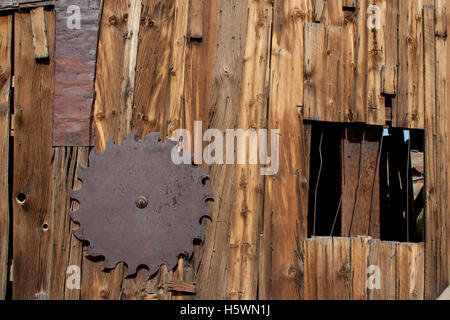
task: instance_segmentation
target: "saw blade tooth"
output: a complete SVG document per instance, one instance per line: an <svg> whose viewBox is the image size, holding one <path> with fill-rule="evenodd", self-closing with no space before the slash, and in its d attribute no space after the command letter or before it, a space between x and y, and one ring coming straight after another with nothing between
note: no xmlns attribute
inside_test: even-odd
<svg viewBox="0 0 450 320"><path fill-rule="evenodd" d="M79 198L81 191L82 193L81 189L77 190L73 189L69 189L69 195L71 199L79 201L78 196Z"/></svg>
<svg viewBox="0 0 450 320"><path fill-rule="evenodd" d="M126 272L125 273L125 277L128 277L137 273L137 266L131 264L129 265L127 264Z"/></svg>
<svg viewBox="0 0 450 320"><path fill-rule="evenodd" d="M86 251L87 255L93 257L97 257L102 256L102 253L97 250L94 246L89 239L86 239L86 241L90 241L89 245L86 249Z"/></svg>
<svg viewBox="0 0 450 320"><path fill-rule="evenodd" d="M195 167L192 171L192 176L194 180L195 181L202 185L204 185L204 183L205 179L209 179L210 178L208 174L201 168L199 167Z"/></svg>
<svg viewBox="0 0 450 320"><path fill-rule="evenodd" d="M80 165L78 165L77 168L76 174L77 178L83 181L85 179L86 175L88 169Z"/></svg>
<svg viewBox="0 0 450 320"><path fill-rule="evenodd" d="M205 205L201 208L198 217L199 215L199 223L201 223L201 220L205 217L212 218L211 211L208 204L206 202Z"/></svg>
<svg viewBox="0 0 450 320"><path fill-rule="evenodd" d="M138 140L137 133L136 131L133 131L131 132L125 136L124 143L129 145L131 144L135 144L137 141Z"/></svg>
<svg viewBox="0 0 450 320"><path fill-rule="evenodd" d="M115 145L112 136L106 143L105 148L105 152L110 150L114 148L115 147L117 146Z"/></svg>
<svg viewBox="0 0 450 320"><path fill-rule="evenodd" d="M154 132L146 135L141 141L142 142L148 142L152 144L155 144L159 142L159 138L160 134L159 132Z"/></svg>
<svg viewBox="0 0 450 320"><path fill-rule="evenodd" d="M78 230L74 230L73 233L76 238L81 241L86 241L87 239L85 238L84 231L81 225L80 228Z"/></svg>
<svg viewBox="0 0 450 320"><path fill-rule="evenodd" d="M169 151L173 150L173 149L178 147L179 144L180 143L174 140L166 140L166 141L160 144L162 149L168 150ZM181 154L182 154L182 152L178 152Z"/></svg>
<svg viewBox="0 0 450 320"><path fill-rule="evenodd" d="M194 239L198 239L202 241L203 242L205 238L205 231L203 227L199 224L195 226L194 231Z"/></svg>
<svg viewBox="0 0 450 320"><path fill-rule="evenodd" d="M79 214L78 216L77 211L73 211L69 209L68 212L69 215L72 220L77 223L80 223L79 218Z"/></svg>
<svg viewBox="0 0 450 320"><path fill-rule="evenodd" d="M119 263L109 258L105 258L105 260L103 264L103 267L106 269L114 269L117 265Z"/></svg>

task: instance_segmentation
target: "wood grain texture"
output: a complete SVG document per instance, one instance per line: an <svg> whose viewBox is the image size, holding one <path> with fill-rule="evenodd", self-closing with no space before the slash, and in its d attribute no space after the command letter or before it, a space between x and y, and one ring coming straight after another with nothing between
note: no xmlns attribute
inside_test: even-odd
<svg viewBox="0 0 450 320"><path fill-rule="evenodd" d="M188 20L189 6L188 8L189 1L181 0L175 0L174 24L173 37L171 45L170 73L169 105L165 111L164 132L164 137L169 140L172 136L172 133L176 130L184 127L184 89L185 77L186 49Z"/></svg>
<svg viewBox="0 0 450 320"><path fill-rule="evenodd" d="M8 273L8 266L10 217L9 170L10 135L11 87L11 72L12 36L13 32L12 27L12 21L13 19L11 15L0 16L0 181L3 181L0 185L0 300L5 299Z"/></svg>
<svg viewBox="0 0 450 320"><path fill-rule="evenodd" d="M447 224L447 228L446 232L447 236L447 257L448 281L450 281L450 212L448 209L446 214ZM447 94L450 92L450 63L448 62L450 59L450 46L448 42L448 36L447 38L446 47L447 59L446 57L447 65L447 69L446 76L447 74L446 86L446 90ZM450 9L447 4L446 12L447 36L450 30ZM450 143L447 135L447 163L449 163L450 151ZM450 190L450 170L447 170L447 190ZM447 128L450 128L450 116L447 111ZM449 105L449 100L447 95L447 101L446 108L448 111ZM447 195L447 206L450 206L450 200Z"/></svg>
<svg viewBox="0 0 450 320"><path fill-rule="evenodd" d="M216 28L216 46L214 65L212 72L212 83L209 107L209 127L224 130L237 127L241 92L241 86L244 51L245 13L245 2L235 0L218 0L216 8L217 21ZM225 299L227 295L227 271L229 263L229 240L233 202L226 199L233 199L233 187L235 183L235 167L228 165L214 164L208 169L211 180L210 186L214 195L214 201L211 205L212 215L212 222L206 221L206 238L209 239L204 246L200 257L201 261L197 276L198 281L197 292L197 299Z"/></svg>
<svg viewBox="0 0 450 320"><path fill-rule="evenodd" d="M449 69L448 50L448 38L447 17L449 6L448 1L436 0L435 3L436 67L436 115L438 131L437 132L437 165L438 169L439 207L438 225L442 228L438 234L439 240L439 245L438 249L440 253L439 258L437 293L438 296L448 285L450 280L449 274L450 270L450 265L448 259L449 255L450 227L449 195L448 180L449 173L448 166L449 145L448 144L448 128L447 124L449 119L448 100L450 91L448 85L450 74ZM423 10L430 10L426 8Z"/></svg>
<svg viewBox="0 0 450 320"><path fill-rule="evenodd" d="M399 1L399 37L399 76L398 85L399 89L396 109L393 113L393 126L421 129L425 128L425 121L424 117L425 113L424 104L424 78L421 76L424 71L424 56L423 48L424 44L423 33L423 21L422 14L423 6L435 2L432 0L418 0L416 1L408 0L406 1Z"/></svg>
<svg viewBox="0 0 450 320"><path fill-rule="evenodd" d="M384 125L386 121L385 118L385 105L384 96L381 95L381 69L385 62L385 47L389 46L385 42L384 34L386 19L387 0L368 0L367 6L375 6L380 9L378 14L381 21L380 29L374 28L368 31L367 75L366 94L366 123L373 125Z"/></svg>
<svg viewBox="0 0 450 320"><path fill-rule="evenodd" d="M317 237L303 240L301 245L303 254L305 258L305 299L310 300L322 299L349 300L392 300L396 299L409 300L424 300L424 244L416 244L380 241L365 237L351 238L333 238Z"/></svg>
<svg viewBox="0 0 450 320"><path fill-rule="evenodd" d="M126 33L124 36L125 40L123 68L121 83L122 103L123 109L120 109L119 114L119 122L117 130L116 142L120 145L124 142L125 136L131 132L131 121L134 103L134 97L138 48L140 24L141 20L141 12L143 4L141 0L130 0L128 8L127 25Z"/></svg>
<svg viewBox="0 0 450 320"><path fill-rule="evenodd" d="M205 0L189 0L189 17L188 34L191 39L202 39L204 30L205 10Z"/></svg>
<svg viewBox="0 0 450 320"><path fill-rule="evenodd" d="M427 299L435 299L439 293L437 292L439 256L438 245L440 232L439 219L439 188L437 184L439 180L438 176L437 157L434 156L437 151L437 143L436 139L438 130L437 126L436 111L436 60L434 11L431 7L423 10L424 28L423 30L425 39L424 44L424 68L425 72L424 77L425 108L426 112L425 124L426 128L425 133L425 183L426 205L425 204L426 234L426 288L425 293Z"/></svg>
<svg viewBox="0 0 450 320"><path fill-rule="evenodd" d="M307 23L304 30L305 34L304 47L305 45L304 68L305 77L304 100L304 111L305 119L309 120L341 122L343 118L342 110L343 106L342 92L344 83L339 78L343 71L342 51L341 42L342 28L323 24Z"/></svg>
<svg viewBox="0 0 450 320"><path fill-rule="evenodd" d="M370 236L376 238L380 238L380 214L378 169L377 169L381 137L381 130L372 128L349 128L347 132L347 139L343 138L342 143L342 184L343 196L342 205L341 234L346 237L363 236Z"/></svg>
<svg viewBox="0 0 450 320"><path fill-rule="evenodd" d="M166 119L167 116L165 111L170 102L172 47L174 37L176 1L172 0L168 1L146 0L142 9L140 33L140 38L136 71L135 100L135 108L132 119L132 129L137 130L138 134L142 137L151 132L161 132L162 137L165 137Z"/></svg>
<svg viewBox="0 0 450 320"><path fill-rule="evenodd" d="M52 214L51 209L52 190L51 185L52 169L51 165L52 155L52 118L54 70L53 59L45 63L38 63L34 57L30 15L25 12L16 12L15 17L15 89L14 102L15 124L14 151L14 175L13 196L17 198L13 202L13 231L15 235L13 242L14 278L13 299L48 299L49 295L51 274L51 259L52 237L55 231L51 219ZM54 57L54 16L52 11L45 11L50 53L50 57Z"/></svg>
<svg viewBox="0 0 450 320"><path fill-rule="evenodd" d="M443 71L446 67L443 61L441 54L437 52L438 45L441 50L444 43L437 44L443 39L436 37L435 11L434 6L425 6L423 10L423 17L425 88L426 134L425 135L426 153L425 157L426 197L426 284L426 299L436 299L448 285L448 271L447 246L448 228L447 224L448 210L448 194L445 176L447 159L443 159L447 153L446 137L447 133L446 125L447 112L445 102L442 98L445 80L445 75Z"/></svg>
<svg viewBox="0 0 450 320"><path fill-rule="evenodd" d="M424 253L421 247L413 244L400 244L397 249L397 299L402 300L424 300Z"/></svg>
<svg viewBox="0 0 450 320"><path fill-rule="evenodd" d="M302 155L309 154L311 127L303 124L303 119L299 114L299 110L304 104L303 88L304 78L304 72L303 65L297 61L303 61L303 44L304 40L303 27L304 22L311 22L313 18L313 2L306 0L276 0L274 4L274 12L272 38L269 102L268 129L280 129L279 158L279 169L277 174L266 178L262 245L261 253L262 257L259 286L259 299L301 299L303 295L303 263L299 248L302 239L307 237L307 225L309 174L309 158Z"/></svg>
<svg viewBox="0 0 450 320"><path fill-rule="evenodd" d="M72 233L76 224L72 222L68 214L68 208L75 210L76 203L70 199L69 192L69 188L77 189L81 188L81 181L76 178L77 164L87 166L88 147L58 147L53 149L52 166L53 170L52 189L52 225L54 229L52 242L54 243L52 250L51 288L49 298L53 300L78 300L80 295L80 288L77 288L76 278L71 283L69 277L73 274L75 265L81 269L82 251L82 243L76 239ZM69 280L70 284L66 285Z"/></svg>
<svg viewBox="0 0 450 320"><path fill-rule="evenodd" d="M257 298L258 273L260 229L260 223L263 214L264 186L265 177L261 173L261 166L249 160L257 153L257 147L249 136L245 144L245 150L237 150L238 156L242 153L248 164L237 164L235 171L235 180L239 186L235 188L231 222L233 227L230 236L230 259L228 273L228 298L249 300ZM255 136L260 140L259 129L267 129L267 107L269 82L270 42L272 18L272 6L271 1L247 1L245 11L247 12L243 70L242 75L242 85L238 127L244 131L255 130Z"/></svg>
<svg viewBox="0 0 450 320"><path fill-rule="evenodd" d="M105 150L106 141L112 137L118 142L118 128L120 116L119 115L124 113L124 99L127 100L129 96L125 97L121 92L123 80L122 79L124 70L129 71L129 63L126 67L125 60L125 49L126 43L130 41L124 39L124 35L128 27L129 6L130 0L124 1L120 0L104 1L103 7L102 18L100 24L100 32L97 53L97 60L95 86L94 115L95 138L94 141L96 148L101 151Z"/></svg>
<svg viewBox="0 0 450 320"><path fill-rule="evenodd" d="M49 54L47 34L47 30L44 11L44 7L40 7L30 10L31 21L33 36L33 40L34 54L36 59L41 59L48 58Z"/></svg>

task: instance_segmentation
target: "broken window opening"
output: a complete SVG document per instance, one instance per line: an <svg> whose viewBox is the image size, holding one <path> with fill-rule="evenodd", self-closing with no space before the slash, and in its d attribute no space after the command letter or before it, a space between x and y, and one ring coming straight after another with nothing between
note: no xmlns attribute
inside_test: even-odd
<svg viewBox="0 0 450 320"><path fill-rule="evenodd" d="M368 236L386 241L411 242L422 242L424 238L424 135L422 130L409 130L355 125L319 124L312 125L310 160L309 209L308 216L308 237L324 236L345 237Z"/></svg>

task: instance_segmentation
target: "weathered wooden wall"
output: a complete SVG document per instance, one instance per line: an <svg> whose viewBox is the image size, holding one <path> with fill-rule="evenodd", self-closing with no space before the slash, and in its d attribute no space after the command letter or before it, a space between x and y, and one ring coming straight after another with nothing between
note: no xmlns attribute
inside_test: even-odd
<svg viewBox="0 0 450 320"><path fill-rule="evenodd" d="M77 227L68 217L67 208L79 205L68 197L68 189L82 187L76 176L77 165L87 166L88 147L52 147L52 131L54 32L54 15L50 6L45 11L50 60L35 60L31 20L28 10L0 15L0 180L8 181L8 168L12 167L12 193L3 182L0 186L0 297L4 297L8 270L8 239L12 240L13 279L11 296L16 299L302 299L326 297L371 299L388 298L435 299L448 284L449 274L448 146L447 129L450 119L447 115L450 66L450 48L447 43L450 12L447 0L332 0L209 0L104 0L97 60L94 112L96 148L103 150L110 136L120 144L125 134L136 129L141 136L158 130L167 139L175 129L185 127L193 132L193 121L203 121L203 128L267 128L280 130L280 167L276 176L260 177L258 165L215 165L207 167L215 200L211 205L213 220L204 222L207 233L205 244L196 246L192 260L180 260L175 271L162 267L155 276L141 269L136 277L124 278L124 265L105 273L101 261L87 257L82 244L71 235ZM322 247L320 257L308 247L323 241L307 240L307 227L311 125L305 118L314 120L353 122L425 129L426 143L427 237L424 245L393 244L372 240L330 240L337 245ZM362 284L338 278L332 291L314 291L314 276L321 277L319 266L336 257L328 252L335 247L339 259L351 258L350 270L337 270L347 275L357 268L360 275L369 260L357 246L390 270L394 282L386 281L384 292L374 294L356 288ZM14 31L14 115L13 162L8 162L11 65L11 36ZM368 5L378 5L382 10L383 29L372 33L366 26ZM415 257L413 251L419 256L413 292L402 288L411 275L408 262ZM71 289L65 283L72 274L68 266L81 267L81 289ZM386 257L396 253L396 270ZM384 91L392 100L391 110L386 107ZM9 220L12 220L12 233L9 237ZM398 26L398 34L388 32ZM324 39L329 39L329 47L324 46ZM12 200L12 213L7 202Z"/></svg>

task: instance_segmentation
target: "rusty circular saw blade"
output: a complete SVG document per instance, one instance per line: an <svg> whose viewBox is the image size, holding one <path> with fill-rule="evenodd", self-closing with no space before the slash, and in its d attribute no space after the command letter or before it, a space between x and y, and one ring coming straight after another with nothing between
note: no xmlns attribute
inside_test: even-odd
<svg viewBox="0 0 450 320"><path fill-rule="evenodd" d="M210 189L203 182L207 175L203 169L189 164L175 165L171 159L172 150L178 146L174 141L158 142L159 133L150 134L138 141L134 132L127 136L123 145L117 146L111 140L107 143L105 152L101 153L94 149L89 156L89 164L87 168L78 167L77 174L82 183L81 190L71 190L71 198L79 201L80 207L76 212L69 211L71 218L81 225L74 235L80 240L89 242L88 252L89 256L103 256L105 259L104 268L113 269L118 263L123 262L127 265L127 276L134 274L139 266L147 266L152 274L164 263L170 270L176 265L180 254L189 255L193 250L193 241L197 239L204 240L204 229L200 224L203 217L211 215L207 200L213 197Z"/></svg>

